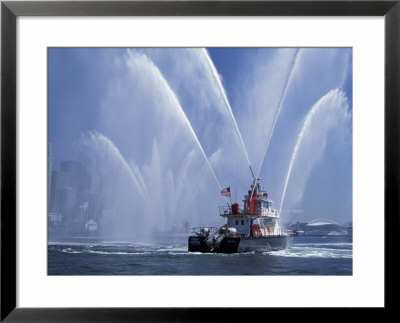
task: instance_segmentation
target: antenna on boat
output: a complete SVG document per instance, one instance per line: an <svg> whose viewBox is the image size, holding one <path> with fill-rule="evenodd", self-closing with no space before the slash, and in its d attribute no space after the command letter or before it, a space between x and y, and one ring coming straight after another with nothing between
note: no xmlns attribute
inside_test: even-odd
<svg viewBox="0 0 400 323"><path fill-rule="evenodd" d="M257 181L262 180L262 179L263 178L259 177L256 178L252 169L251 165L249 165L250 170L253 178L253 184L255 185Z"/></svg>
<svg viewBox="0 0 400 323"><path fill-rule="evenodd" d="M254 182L256 180L255 177L254 173L250 164L249 166Z"/></svg>
<svg viewBox="0 0 400 323"><path fill-rule="evenodd" d="M255 177L254 173L250 164L249 167L253 178L253 182L252 189L251 198L254 194L254 193L256 186L257 181L261 180L263 178L259 177Z"/></svg>
<svg viewBox="0 0 400 323"><path fill-rule="evenodd" d="M252 197L254 193L255 185L257 180L252 169L251 165L249 163L249 169L250 167L251 174L253 178L253 182L251 196Z"/></svg>

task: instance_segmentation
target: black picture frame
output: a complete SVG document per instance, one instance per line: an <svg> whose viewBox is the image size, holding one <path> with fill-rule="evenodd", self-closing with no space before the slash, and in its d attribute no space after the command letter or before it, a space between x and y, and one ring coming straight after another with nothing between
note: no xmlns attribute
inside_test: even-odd
<svg viewBox="0 0 400 323"><path fill-rule="evenodd" d="M393 264L397 254L395 237L399 236L400 221L399 216L399 158L400 60L400 1L328 1L267 1L163 1L2 1L1 6L1 287L1 321L10 322L84 322L88 321L105 322L184 322L229 321L248 320L241 315L249 315L253 318L264 315L279 317L287 314L287 308L264 309L224 308L62 308L20 308L16 306L17 292L16 277L17 267L16 260L17 182L16 165L17 161L16 94L16 48L17 40L16 19L20 16L384 16L385 22L385 199L385 305L383 309L377 309L376 317L380 318L390 310L395 309L395 292L399 281Z"/></svg>

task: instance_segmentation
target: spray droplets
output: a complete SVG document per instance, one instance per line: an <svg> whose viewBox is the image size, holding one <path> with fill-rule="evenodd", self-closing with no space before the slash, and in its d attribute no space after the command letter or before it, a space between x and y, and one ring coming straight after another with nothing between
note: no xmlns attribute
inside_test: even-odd
<svg viewBox="0 0 400 323"><path fill-rule="evenodd" d="M227 108L233 124L237 134L247 161L248 164L251 168L251 165L248 154L243 141L242 136L239 129L231 107L224 88L218 75L218 73L206 49L202 49L202 53L203 53L208 63L213 75L216 82L220 90Z"/></svg>
<svg viewBox="0 0 400 323"><path fill-rule="evenodd" d="M317 102L309 111L305 119L296 141L289 165L283 191L279 210L281 211L285 198L286 192L293 167L301 146L307 144L307 146L304 152L307 156L308 164L304 166L302 180L300 183L298 179L296 184L298 193L298 200L302 197L304 185L307 176L316 160L320 158L325 149L327 133L341 123L349 121L348 104L346 96L342 91L336 89L330 91ZM309 133L311 129L320 136L317 137Z"/></svg>
<svg viewBox="0 0 400 323"><path fill-rule="evenodd" d="M222 199L218 191L227 186L239 190L238 197L248 187L250 174L248 166L253 166L254 177L263 177L268 190L273 198L278 198L283 186L280 210L284 204L297 199L291 198L296 189L300 192L296 198L301 198L305 182L314 164L326 150L326 136L335 126L351 118L345 93L339 90L328 91L337 87L328 82L319 93L320 79L313 81L318 90L310 94L309 83L305 82L305 60L309 65L311 49L258 49L255 61L248 59L254 52L246 50L246 67L233 64L238 70L223 76L225 82L235 82L235 86L224 88L219 72L224 68L211 60L212 49L145 49L118 50L115 55L113 73L107 74L107 91L98 96L102 99L91 116L96 116L99 121L92 128L99 130L83 134L81 143L96 159L96 168L102 182L105 200L110 198L105 195L121 196L113 206L107 206L106 216L110 218L122 212L135 220L124 222L135 227L136 219L146 218L148 228L176 225L186 218L194 225L208 225L219 221L217 211ZM301 179L296 178L296 164L308 153ZM297 105L296 97L308 97L301 102L302 106ZM238 92L226 93L231 88ZM253 78L252 82L239 82ZM315 103L322 93L326 94ZM241 107L233 112L232 108Z"/></svg>

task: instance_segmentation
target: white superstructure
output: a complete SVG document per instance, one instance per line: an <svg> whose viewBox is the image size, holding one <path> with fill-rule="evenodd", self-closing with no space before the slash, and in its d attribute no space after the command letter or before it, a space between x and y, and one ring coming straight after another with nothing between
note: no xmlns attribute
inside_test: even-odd
<svg viewBox="0 0 400 323"><path fill-rule="evenodd" d="M251 189L244 197L244 205L242 209L237 202L229 206L224 206L220 207L220 216L227 218L228 227L236 228L238 234L242 237L267 237L282 236L282 229L280 225L280 220L279 211L273 208L272 205L273 201L268 199L268 193L261 189L259 183L251 185Z"/></svg>

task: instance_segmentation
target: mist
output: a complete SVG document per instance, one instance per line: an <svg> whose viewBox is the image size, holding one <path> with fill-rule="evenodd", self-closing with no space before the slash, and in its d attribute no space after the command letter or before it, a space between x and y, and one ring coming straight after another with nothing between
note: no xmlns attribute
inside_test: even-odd
<svg viewBox="0 0 400 323"><path fill-rule="evenodd" d="M309 221L320 217L329 218L341 223L352 220L352 170L352 50L344 48L191 48L71 49L53 48L49 50L49 139L53 153L53 170L57 170L62 161L75 160L84 165L85 171L97 180L90 194L94 211L85 217L97 221L100 234L118 239L138 239L156 232L178 230L186 220L192 226L223 225L218 213L218 206L241 200L252 181L249 163L257 175L262 177L261 185L268 191L277 208L281 208L282 221ZM220 189L230 186L232 194L231 200L220 195ZM71 206L72 211L87 202L84 198L78 199L77 206Z"/></svg>

